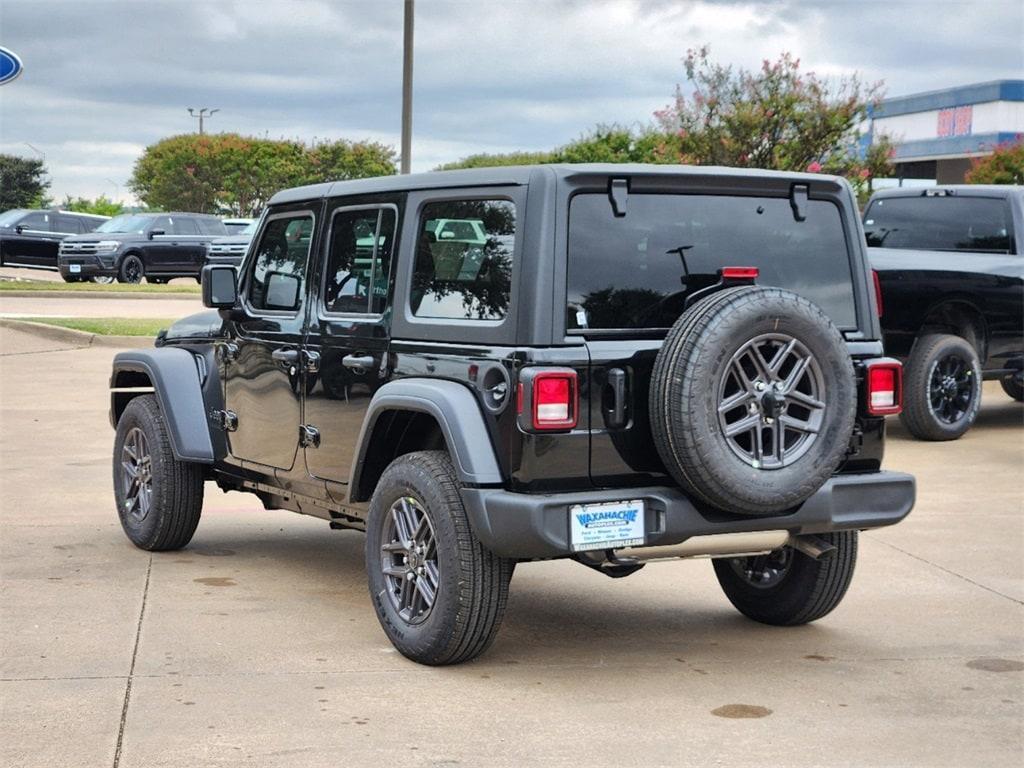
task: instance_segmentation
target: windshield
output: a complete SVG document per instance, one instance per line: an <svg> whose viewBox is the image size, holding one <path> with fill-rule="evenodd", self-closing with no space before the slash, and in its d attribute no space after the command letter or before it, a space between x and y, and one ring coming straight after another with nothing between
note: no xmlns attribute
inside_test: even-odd
<svg viewBox="0 0 1024 768"><path fill-rule="evenodd" d="M153 219L149 216L128 214L118 216L105 222L93 231L100 233L127 233L144 234L146 228Z"/></svg>
<svg viewBox="0 0 1024 768"><path fill-rule="evenodd" d="M1013 241L1006 201L1002 199L972 196L928 195L929 196L880 198L871 203L865 215L864 226L868 246L888 248L999 253L1013 253Z"/></svg>
<svg viewBox="0 0 1024 768"><path fill-rule="evenodd" d="M24 209L13 209L0 214L0 227L13 227L17 222L27 211Z"/></svg>

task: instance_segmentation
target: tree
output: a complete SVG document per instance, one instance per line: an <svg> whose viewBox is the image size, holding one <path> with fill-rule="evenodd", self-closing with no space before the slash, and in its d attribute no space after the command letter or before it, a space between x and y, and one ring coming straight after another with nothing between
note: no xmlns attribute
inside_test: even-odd
<svg viewBox="0 0 1024 768"><path fill-rule="evenodd" d="M1024 137L1013 143L1008 143L997 146L991 155L974 160L971 168L966 175L966 182L973 184L1024 184Z"/></svg>
<svg viewBox="0 0 1024 768"><path fill-rule="evenodd" d="M30 159L0 153L0 212L15 208L36 208L47 207L50 202L45 193L50 184L49 180L45 178L46 171L43 161L39 159Z"/></svg>
<svg viewBox="0 0 1024 768"><path fill-rule="evenodd" d="M144 204L163 209L256 216L273 194L282 189L322 181L351 179L396 173L395 154L393 148L374 142L352 142L344 140L307 145L297 141L248 137L230 133L217 134L189 134L167 138L148 147L136 163L129 186Z"/></svg>
<svg viewBox="0 0 1024 768"><path fill-rule="evenodd" d="M433 169L438 171L471 168L511 166L541 164L555 162L555 153L547 151L531 152L527 151L493 154L482 153L470 155L457 161L440 165Z"/></svg>
<svg viewBox="0 0 1024 768"><path fill-rule="evenodd" d="M667 162L666 158L658 151L664 142L664 137L649 127L636 130L616 125L600 125L576 140L554 151L554 162L579 163L629 163L633 162L646 163Z"/></svg>
<svg viewBox="0 0 1024 768"><path fill-rule="evenodd" d="M799 60L784 52L775 62L765 60L758 72L712 63L708 46L689 50L683 64L693 93L688 99L678 85L673 103L654 114L666 141L658 150L679 162L700 165L720 165L795 171L826 171L844 175L858 188L869 186L871 177L889 171L891 145L885 136L874 136L871 151L861 156L859 126L868 118L869 107L882 96L881 83L865 85L856 74L830 81L809 72L801 73Z"/></svg>
<svg viewBox="0 0 1024 768"><path fill-rule="evenodd" d="M105 195L101 195L94 200L90 200L82 197L73 198L67 194L61 206L64 210L107 216L115 216L123 212L123 207L121 203L109 200Z"/></svg>

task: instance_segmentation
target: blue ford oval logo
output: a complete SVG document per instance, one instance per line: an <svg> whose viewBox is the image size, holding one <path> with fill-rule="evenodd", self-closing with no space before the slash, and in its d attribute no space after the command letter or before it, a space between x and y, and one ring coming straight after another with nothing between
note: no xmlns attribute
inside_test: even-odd
<svg viewBox="0 0 1024 768"><path fill-rule="evenodd" d="M23 67L21 60L16 54L0 46L0 85L5 84L15 79L21 74Z"/></svg>

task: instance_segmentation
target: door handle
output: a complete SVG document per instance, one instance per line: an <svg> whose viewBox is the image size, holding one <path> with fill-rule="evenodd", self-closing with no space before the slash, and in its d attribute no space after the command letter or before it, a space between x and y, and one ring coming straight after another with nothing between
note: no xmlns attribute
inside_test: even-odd
<svg viewBox="0 0 1024 768"><path fill-rule="evenodd" d="M625 427L627 422L626 411L626 386L627 376L626 371L620 368L614 368L608 371L607 378L612 394L612 407L605 410L605 418L606 426L610 428L620 428Z"/></svg>
<svg viewBox="0 0 1024 768"><path fill-rule="evenodd" d="M291 366L297 365L299 358L299 351L296 349L276 349L272 351L272 359L282 365Z"/></svg>
<svg viewBox="0 0 1024 768"><path fill-rule="evenodd" d="M358 369L369 369L373 367L375 363L375 358L370 355L361 356L357 355L346 355L341 360L344 367Z"/></svg>

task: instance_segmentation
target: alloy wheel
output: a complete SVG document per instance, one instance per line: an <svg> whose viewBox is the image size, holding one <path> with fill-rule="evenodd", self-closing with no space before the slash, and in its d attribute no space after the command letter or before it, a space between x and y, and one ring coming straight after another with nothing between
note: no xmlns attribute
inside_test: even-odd
<svg viewBox="0 0 1024 768"><path fill-rule="evenodd" d="M928 401L929 409L938 420L946 424L955 424L965 417L969 411L975 394L975 377L970 363L957 354L950 354L937 360L933 364L928 378L929 384Z"/></svg>
<svg viewBox="0 0 1024 768"><path fill-rule="evenodd" d="M152 461L146 436L142 429L135 427L127 433L122 447L121 464L121 483L125 513L140 521L146 518L151 508L153 487L152 474Z"/></svg>
<svg viewBox="0 0 1024 768"><path fill-rule="evenodd" d="M766 554L730 559L730 564L735 573L747 583L757 588L770 588L779 584L786 575L792 560L793 550L789 547L785 547Z"/></svg>
<svg viewBox="0 0 1024 768"><path fill-rule="evenodd" d="M786 334L773 333L759 336L745 343L733 354L720 385L718 410L719 424L733 453L744 462L757 469L779 469L790 465L806 453L816 440L824 420L825 398L824 378L817 360L802 342Z"/></svg>
<svg viewBox="0 0 1024 768"><path fill-rule="evenodd" d="M440 582L434 531L426 511L421 503L414 497L404 495L393 503L386 518L381 553L381 565L391 602L401 618L409 624L419 624L426 619L436 601Z"/></svg>

